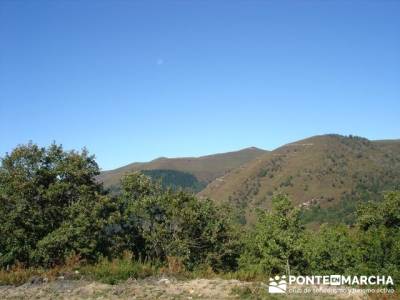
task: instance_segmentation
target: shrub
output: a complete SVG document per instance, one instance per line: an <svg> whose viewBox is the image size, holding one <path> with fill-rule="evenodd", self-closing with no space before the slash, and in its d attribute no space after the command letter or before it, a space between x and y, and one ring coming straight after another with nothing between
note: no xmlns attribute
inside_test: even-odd
<svg viewBox="0 0 400 300"><path fill-rule="evenodd" d="M283 195L278 195L272 198L272 211L261 212L257 223L254 230L250 231L245 244L244 252L239 259L239 263L242 270L267 275L280 273L301 272L303 268L303 256L300 242L304 233L304 229L300 222L300 213L298 209L293 207L289 199Z"/></svg>
<svg viewBox="0 0 400 300"><path fill-rule="evenodd" d="M308 263L307 274L324 274L328 275L333 274L345 274L351 271L357 263L359 259L358 254L358 247L356 242L356 238L346 225L329 225L323 224L318 233L313 232L309 232L303 242L303 246L305 258Z"/></svg>
<svg viewBox="0 0 400 300"><path fill-rule="evenodd" d="M136 228L140 243L131 244L131 249L138 257L148 260L154 259L164 261L169 257L179 257L184 264L186 268L192 269L196 264L207 263L215 269L227 269L235 267L236 259L238 252L238 244L234 238L234 230L226 215L209 200L199 200L192 195L182 191L163 190L160 186L146 179L144 175L135 172L125 177L122 183L123 192L119 201L125 208L122 219L124 224L131 228ZM125 231L125 236L130 235L130 231Z"/></svg>
<svg viewBox="0 0 400 300"><path fill-rule="evenodd" d="M101 186L96 182L95 177L99 173L99 169L94 159L85 149L80 153L75 151L65 152L62 147L54 144L45 149L31 143L18 147L2 159L0 169L0 221L2 225L0 229L0 266L6 266L19 262L28 266L33 264L62 262L70 251L75 251L85 254L92 255L97 245L93 240L89 241L87 232L81 228L88 224L96 221L83 215L83 211L88 211L100 201L102 190ZM91 234L96 236L96 231L87 228ZM80 220L76 219L77 215L80 215Z"/></svg>
<svg viewBox="0 0 400 300"><path fill-rule="evenodd" d="M357 214L357 220L356 224L358 231L358 239L357 244L360 254L360 258L355 267L356 271L365 274L387 274L392 276L395 283L399 282L400 278L400 191L395 192L389 192L384 195L384 200L380 203L368 203L358 209Z"/></svg>

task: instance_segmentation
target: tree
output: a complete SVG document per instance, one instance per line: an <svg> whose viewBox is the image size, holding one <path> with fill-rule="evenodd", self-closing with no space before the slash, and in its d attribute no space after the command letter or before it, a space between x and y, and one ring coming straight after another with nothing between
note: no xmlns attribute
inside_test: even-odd
<svg viewBox="0 0 400 300"><path fill-rule="evenodd" d="M357 225L360 229L365 231L372 228L376 228L382 226L388 229L398 230L400 227L400 191L393 191L384 194L383 202L370 202L360 206L357 212Z"/></svg>
<svg viewBox="0 0 400 300"><path fill-rule="evenodd" d="M91 243L81 242L81 247L76 246L79 241L71 232L76 229L70 226L76 214L80 211L83 222L90 222L94 220L88 220L89 216L82 216L82 208L94 206L102 196L102 186L95 181L95 176L99 174L99 169L93 157L89 155L86 149L81 152L72 151L68 152L64 151L61 145L53 144L47 148L40 148L34 144L30 143L26 145L19 146L1 160L0 175L0 233L0 265L4 266L18 262L28 265L45 261L50 262L57 262L62 260L66 253L75 250L80 252L84 248L96 247ZM45 249L53 248L58 242L61 248L51 253L45 253ZM88 238L79 233L79 238ZM51 257L50 261L44 258Z"/></svg>
<svg viewBox="0 0 400 300"><path fill-rule="evenodd" d="M351 273L359 259L359 254L356 237L356 233L350 231L348 226L343 224L337 225L333 225L323 224L318 232L309 232L308 231L303 243L305 259L308 261L308 267L307 274L314 274L327 275L334 274L342 274Z"/></svg>
<svg viewBox="0 0 400 300"><path fill-rule="evenodd" d="M136 230L142 243L134 245L133 252L146 259L164 260L168 257L179 257L189 270L200 263L208 264L215 269L228 269L234 267L238 249L236 240L233 235L233 229L228 220L216 206L209 200L199 200L194 196L183 191L164 190L159 184L153 182L143 174L135 173L125 176L121 183L123 191L119 202L126 206L123 217L123 223ZM131 230L127 230L126 235L130 235Z"/></svg>
<svg viewBox="0 0 400 300"><path fill-rule="evenodd" d="M382 202L378 203L368 203L358 208L356 225L358 230L358 246L360 253L360 260L356 263L356 268L359 273L366 274L385 274L390 275L394 278L394 282L400 281L400 191L393 191L385 194Z"/></svg>
<svg viewBox="0 0 400 300"><path fill-rule="evenodd" d="M263 212L260 215L254 230L248 236L244 252L240 258L239 263L240 267L261 274L271 274L299 272L304 268L304 263L301 247L301 243L304 233L304 229L300 221L300 209L294 208L287 196L279 195L272 198L272 210Z"/></svg>

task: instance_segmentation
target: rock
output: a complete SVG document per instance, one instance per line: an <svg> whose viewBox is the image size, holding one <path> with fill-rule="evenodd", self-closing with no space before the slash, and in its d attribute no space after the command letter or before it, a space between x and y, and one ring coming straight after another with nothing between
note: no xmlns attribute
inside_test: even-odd
<svg viewBox="0 0 400 300"><path fill-rule="evenodd" d="M30 284L41 284L45 281L44 280L42 277L38 276L34 276L30 278L29 281Z"/></svg>
<svg viewBox="0 0 400 300"><path fill-rule="evenodd" d="M163 278L159 280L158 283L161 284L170 284L171 283L169 279L165 278Z"/></svg>
<svg viewBox="0 0 400 300"><path fill-rule="evenodd" d="M126 280L126 284L130 284L138 282L137 281L137 279L132 277L131 277Z"/></svg>

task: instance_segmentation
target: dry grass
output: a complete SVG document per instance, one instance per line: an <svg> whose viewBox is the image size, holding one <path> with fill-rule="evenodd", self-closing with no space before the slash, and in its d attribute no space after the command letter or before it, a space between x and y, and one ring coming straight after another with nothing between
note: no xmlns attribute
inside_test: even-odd
<svg viewBox="0 0 400 300"><path fill-rule="evenodd" d="M154 275L158 274L159 266L157 263L135 261L131 252L126 251L121 258L109 260L105 258L101 259L98 263L89 265L85 265L81 266L80 271L82 275L91 279L110 284L115 284L122 281L126 280L129 278L143 278Z"/></svg>
<svg viewBox="0 0 400 300"><path fill-rule="evenodd" d="M77 271L82 263L78 255L71 255L66 261L64 265L58 265L51 268L46 269L41 267L35 268L34 267L26 268L23 264L18 263L13 266L8 270L0 269L0 284L5 285L20 285L28 281L34 277L39 277L45 280L53 280L61 276L65 276L71 278L77 277L76 271Z"/></svg>
<svg viewBox="0 0 400 300"><path fill-rule="evenodd" d="M171 275L176 274L174 275L180 274L184 274L186 271L185 267L181 259L177 257L172 257L174 256L170 257L167 257L167 262L166 266L160 268L159 272L162 274Z"/></svg>
<svg viewBox="0 0 400 300"><path fill-rule="evenodd" d="M18 264L14 266L9 270L0 270L0 284L5 285L19 285L24 283L34 276L41 276L45 272L44 271L40 269L30 268L24 268L22 265Z"/></svg>

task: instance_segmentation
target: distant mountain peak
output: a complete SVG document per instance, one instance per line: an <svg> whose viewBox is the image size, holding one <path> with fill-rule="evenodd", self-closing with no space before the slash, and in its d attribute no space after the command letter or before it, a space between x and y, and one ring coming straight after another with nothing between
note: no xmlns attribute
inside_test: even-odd
<svg viewBox="0 0 400 300"><path fill-rule="evenodd" d="M242 149L242 151L249 150L255 151L253 150L258 151L266 151L266 150L253 146L252 146Z"/></svg>
<svg viewBox="0 0 400 300"><path fill-rule="evenodd" d="M157 158L156 158L151 161L152 162L161 161L162 160L166 160L169 158L167 157L162 156Z"/></svg>

